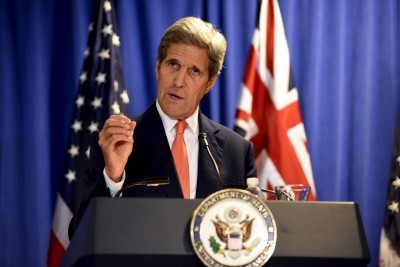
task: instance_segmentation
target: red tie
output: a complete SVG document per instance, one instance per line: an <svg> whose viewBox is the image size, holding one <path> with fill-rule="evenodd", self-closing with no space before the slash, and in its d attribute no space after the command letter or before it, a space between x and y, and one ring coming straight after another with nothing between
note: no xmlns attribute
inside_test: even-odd
<svg viewBox="0 0 400 267"><path fill-rule="evenodd" d="M183 120L179 120L175 126L176 130L176 134L175 139L172 145L172 153L180 182L184 198L189 199L190 197L190 187L189 168L188 157L185 143L184 138L184 131L187 126L187 122Z"/></svg>

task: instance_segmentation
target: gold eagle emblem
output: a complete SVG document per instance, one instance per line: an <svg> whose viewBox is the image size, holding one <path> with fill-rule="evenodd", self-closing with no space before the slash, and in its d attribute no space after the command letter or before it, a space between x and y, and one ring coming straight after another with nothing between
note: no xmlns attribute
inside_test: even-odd
<svg viewBox="0 0 400 267"><path fill-rule="evenodd" d="M216 215L215 220L211 220L215 227L217 236L222 242L226 244L226 250L238 250L245 249L243 243L247 242L251 236L251 232L252 226L254 219L249 219L249 215L246 215L245 219L236 224L230 224L220 219L218 215Z"/></svg>

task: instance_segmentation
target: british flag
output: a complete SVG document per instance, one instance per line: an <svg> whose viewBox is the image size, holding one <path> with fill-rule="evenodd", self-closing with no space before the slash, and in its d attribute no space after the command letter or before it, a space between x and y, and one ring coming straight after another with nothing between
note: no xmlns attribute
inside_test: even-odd
<svg viewBox="0 0 400 267"><path fill-rule="evenodd" d="M274 186L286 184L305 184L311 187L310 200L316 200L316 193L305 131L301 116L297 90L294 86L292 81L289 51L278 2L277 0L262 0L259 5L259 15L255 31L253 35L252 44L248 58L243 79L241 95L237 110L234 130L253 142L255 150L256 164L260 181L260 187L272 189Z"/></svg>
<svg viewBox="0 0 400 267"><path fill-rule="evenodd" d="M112 0L99 0L94 7L89 28L89 34L87 46L84 52L84 63L80 75L77 95L75 100L68 145L65 157L64 172L56 201L47 262L48 267L59 266L63 256L69 244L68 231L68 226L74 212L76 203L76 182L83 177L90 153L90 140L93 133L101 129L106 119L112 114L128 114L129 98L125 87L120 56L120 38L117 33L116 20Z"/></svg>

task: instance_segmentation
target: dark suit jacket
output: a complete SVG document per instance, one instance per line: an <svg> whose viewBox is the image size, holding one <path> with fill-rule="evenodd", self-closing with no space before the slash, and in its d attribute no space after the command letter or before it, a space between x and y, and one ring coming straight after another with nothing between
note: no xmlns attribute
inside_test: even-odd
<svg viewBox="0 0 400 267"><path fill-rule="evenodd" d="M125 185L142 180L147 177L167 176L171 179L169 185L154 187L134 187L124 192L122 196L143 197L159 197L182 198L183 196L178 177L175 168L172 155L160 116L154 103L146 112L136 119L137 125L134 132L134 143L133 150L129 158L125 169L126 173ZM249 177L257 177L254 160L254 152L252 144L236 133L229 129L212 121L199 111L199 132L206 132L210 150L220 170L223 188L219 187L218 176L212 160L202 142L199 143L198 175L196 197L203 198L219 190L228 187L245 187L245 179ZM91 198L97 196L110 196L103 175L103 170L105 166L103 156L98 144L98 134L92 143L90 165L85 178L80 181L77 208L75 216L70 225L70 231L74 230Z"/></svg>

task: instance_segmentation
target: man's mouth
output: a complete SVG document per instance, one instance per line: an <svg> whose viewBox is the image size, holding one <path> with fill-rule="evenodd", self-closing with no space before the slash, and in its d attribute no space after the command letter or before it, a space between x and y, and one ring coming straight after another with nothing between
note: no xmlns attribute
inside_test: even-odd
<svg viewBox="0 0 400 267"><path fill-rule="evenodd" d="M180 96L172 93L169 94L172 99L180 100L184 98Z"/></svg>

